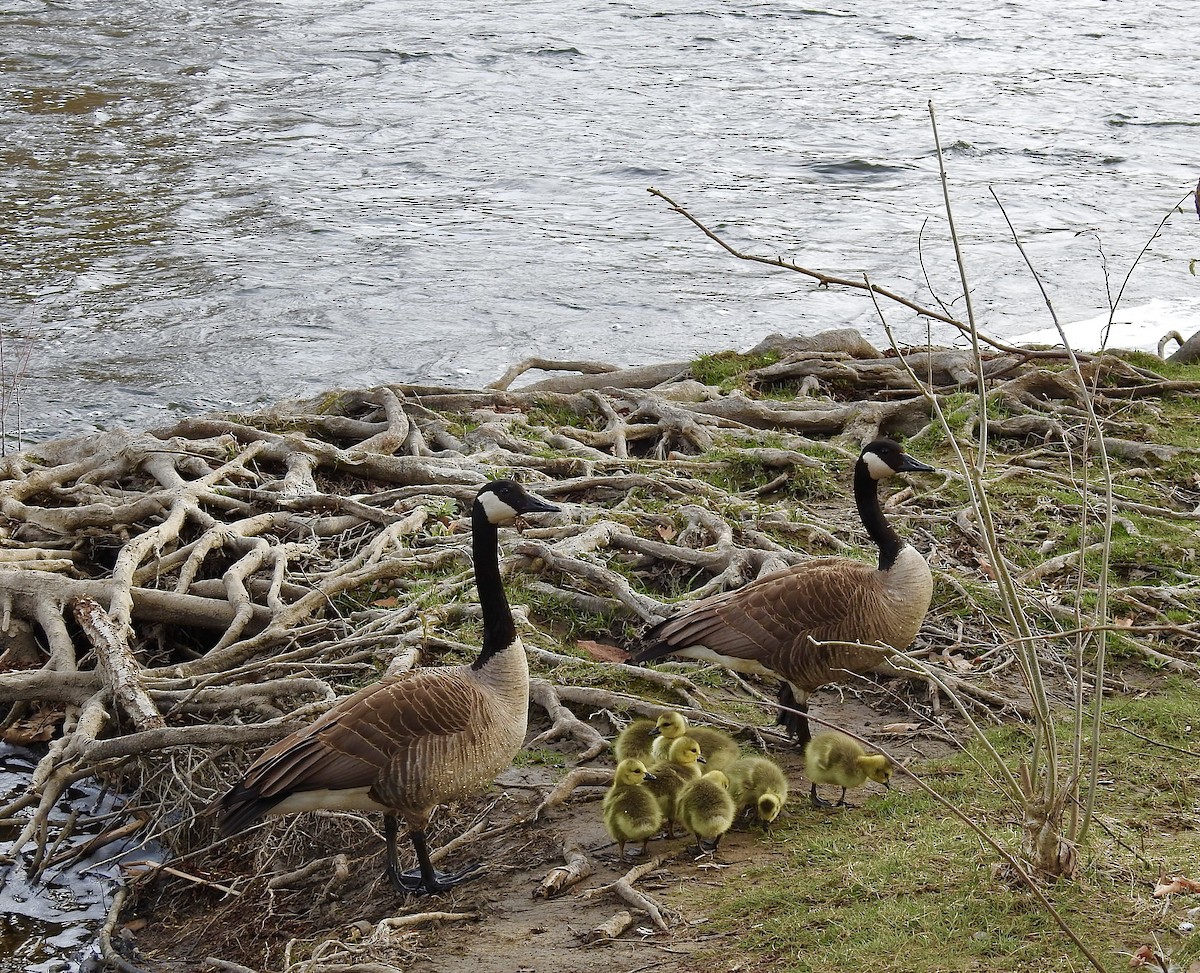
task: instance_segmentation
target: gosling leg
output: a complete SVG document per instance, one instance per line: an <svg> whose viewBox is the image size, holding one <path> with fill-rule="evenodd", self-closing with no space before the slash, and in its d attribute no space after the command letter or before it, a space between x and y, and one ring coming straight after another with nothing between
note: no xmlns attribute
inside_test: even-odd
<svg viewBox="0 0 1200 973"><path fill-rule="evenodd" d="M817 792L817 786L815 782L811 785L810 797L812 804L816 807L833 807L838 806L836 803L826 800L820 797ZM843 789L843 801L844 799L845 789Z"/></svg>

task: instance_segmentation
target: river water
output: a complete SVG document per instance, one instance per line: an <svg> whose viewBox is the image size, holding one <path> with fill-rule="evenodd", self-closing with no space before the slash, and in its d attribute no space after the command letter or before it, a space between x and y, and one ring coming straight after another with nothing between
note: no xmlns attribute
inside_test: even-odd
<svg viewBox="0 0 1200 973"><path fill-rule="evenodd" d="M980 323L999 336L1051 323L988 188L1000 195L1065 320L1090 317L1107 308L1106 271L1114 289L1163 216L1196 184L1200 72L1191 69L1200 12L1193 0L840 0L798 3L703 0L409 2L405 0L105 0L0 0L3 101L0 107L0 317L9 385L27 350L26 378L5 419L29 440L120 425L139 428L193 412L388 381L487 382L527 354L639 364L751 344L773 331L805 333L850 323L883 340L870 302L726 256L646 190L659 187L742 248L881 283L930 303L957 295L927 105L934 104ZM1158 298L1186 317L1200 301L1187 261L1200 253L1191 201L1150 250L1122 299L1128 309ZM888 310L901 339L923 341L924 326L908 312Z"/></svg>

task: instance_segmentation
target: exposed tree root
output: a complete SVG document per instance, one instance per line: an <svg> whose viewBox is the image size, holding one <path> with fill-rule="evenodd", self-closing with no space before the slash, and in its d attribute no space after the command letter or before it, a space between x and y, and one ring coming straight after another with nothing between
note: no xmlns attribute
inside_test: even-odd
<svg viewBox="0 0 1200 973"><path fill-rule="evenodd" d="M618 880L606 885L586 890L581 896L589 899L609 893L614 894L628 905L646 914L653 924L661 931L666 932L675 924L681 921L681 917L674 911L661 906L651 898L633 887L636 882L644 876L661 868L664 859L659 856L632 868Z"/></svg>
<svg viewBox="0 0 1200 973"><path fill-rule="evenodd" d="M131 795L129 815L99 829L101 844L144 826L175 854L201 855L212 839L211 822L194 814L260 749L387 669L470 657L478 631L465 511L478 486L493 475L516 475L565 508L553 526L502 535L503 567L532 662L533 747L555 749L575 765L537 804L490 823L485 812L442 855L523 828L582 788L604 788L612 770L594 762L625 720L670 709L760 741L786 742L772 726L774 686L698 665L631 666L618 647L672 610L672 602L732 588L815 554L867 552L849 500L845 471L862 441L877 435L918 435L930 426L929 407L896 357L879 354L853 332L805 345L778 338L745 364L745 392L702 383L685 363L628 370L593 362L524 361L486 390L401 385L341 392L252 414L191 419L167 430L51 442L5 461L0 500L0 698L8 706L2 726L17 741L36 718L54 720L53 739L31 775L29 790L0 809L0 818L17 826L2 860L37 874L80 858L50 814L70 784L94 775ZM1049 498L1030 499L1045 554L1018 572L1049 624L1062 621L1061 596L1093 548L1064 547L1076 473L1061 461L1080 441L1083 394L1108 418L1106 446L1156 488L1116 497L1130 530L1142 516L1189 528L1200 500L1191 481L1168 478L1179 449L1146 442L1154 399L1179 386L1110 355L1089 359L1087 392L1038 357L1003 348L986 358L984 370L992 401L1008 415L990 423L991 436L1015 451L1010 465L992 472L998 490L1036 478ZM891 495L888 516L930 557L939 593L918 650L946 663L942 682L981 707L1022 714L1021 690L997 679L1009 655L988 601L989 568L949 475L944 482ZM1127 616L1120 632L1147 660L1195 673L1200 635L1192 622L1199 588L1181 545L1176 576L1129 584L1114 595ZM304 886L316 911L355 885L356 863L339 854L295 867L263 869L262 893L287 898ZM954 392L975 380L961 351L908 348L904 360L941 390ZM276 967L333 969L377 962L365 945L405 923ZM631 887L656 861L607 887L665 930L673 919ZM587 873L569 855L565 874L543 882L547 899ZM561 374L514 391L511 384L534 368ZM247 956L211 957L209 967L234 969ZM110 929L106 957L116 965L133 962L115 952ZM1029 510L1013 510L1013 527L1028 527ZM759 719L730 715L734 702L759 715Z"/></svg>
<svg viewBox="0 0 1200 973"><path fill-rule="evenodd" d="M562 853L565 864L551 869L533 893L534 898L551 898L590 876L594 871L594 865L576 842L569 842L564 845Z"/></svg>

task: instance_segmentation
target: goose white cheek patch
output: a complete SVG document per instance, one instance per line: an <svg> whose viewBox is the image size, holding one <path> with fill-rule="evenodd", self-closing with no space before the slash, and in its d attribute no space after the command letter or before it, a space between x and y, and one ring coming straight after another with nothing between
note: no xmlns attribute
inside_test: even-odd
<svg viewBox="0 0 1200 973"><path fill-rule="evenodd" d="M871 452L863 453L862 458L873 480L878 480L883 479L894 475L895 470L875 453Z"/></svg>
<svg viewBox="0 0 1200 973"><path fill-rule="evenodd" d="M490 491L479 494L478 498L490 523L499 524L511 522L517 515L517 511Z"/></svg>

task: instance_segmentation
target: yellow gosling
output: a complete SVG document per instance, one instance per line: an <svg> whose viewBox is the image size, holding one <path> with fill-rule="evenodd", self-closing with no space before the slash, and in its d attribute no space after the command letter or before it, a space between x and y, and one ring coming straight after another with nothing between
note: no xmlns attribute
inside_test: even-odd
<svg viewBox="0 0 1200 973"><path fill-rule="evenodd" d="M608 833L617 843L619 857L624 860L627 841L643 841L642 854L646 852L650 839L658 834L663 824L663 813L655 796L645 784L656 779L641 760L629 758L622 760L617 767L614 782L605 796L602 806L603 818Z"/></svg>
<svg viewBox="0 0 1200 973"><path fill-rule="evenodd" d="M627 759L636 759L644 762L660 758L652 753L652 743L657 742L655 734L656 722L646 718L632 720L618 735L613 742L613 754L617 762Z"/></svg>
<svg viewBox="0 0 1200 973"><path fill-rule="evenodd" d="M684 715L676 711L669 711L659 716L655 729L650 733L653 738L650 756L654 759L664 759L671 741L685 735L692 737L700 745L709 769L724 770L740 756L740 746L730 735L718 729L692 725Z"/></svg>
<svg viewBox="0 0 1200 973"><path fill-rule="evenodd" d="M759 756L744 756L733 762L726 772L730 785L730 794L739 813L745 811L757 818L766 832L779 815L788 797L788 782L785 772L775 761Z"/></svg>
<svg viewBox="0 0 1200 973"><path fill-rule="evenodd" d="M679 795L686 784L701 776L701 766L705 761L699 746L692 738L686 736L675 739L671 744L667 760L654 763L651 770L656 779L647 785L658 801L666 824L668 838L675 838L674 826L679 821L677 804Z"/></svg>
<svg viewBox="0 0 1200 973"><path fill-rule="evenodd" d="M696 839L701 852L710 853L715 852L721 838L731 827L736 813L733 799L729 792L729 780L722 771L710 771L685 786L678 799L680 820Z"/></svg>
<svg viewBox="0 0 1200 973"><path fill-rule="evenodd" d="M856 740L838 731L826 731L813 736L805 752L806 775L812 783L810 797L815 806L849 806L845 799L846 789L861 786L868 778L889 787L893 768L892 762L886 756L878 754L868 755ZM841 786L842 792L839 802L833 803L821 799L817 792L817 784L831 784Z"/></svg>

